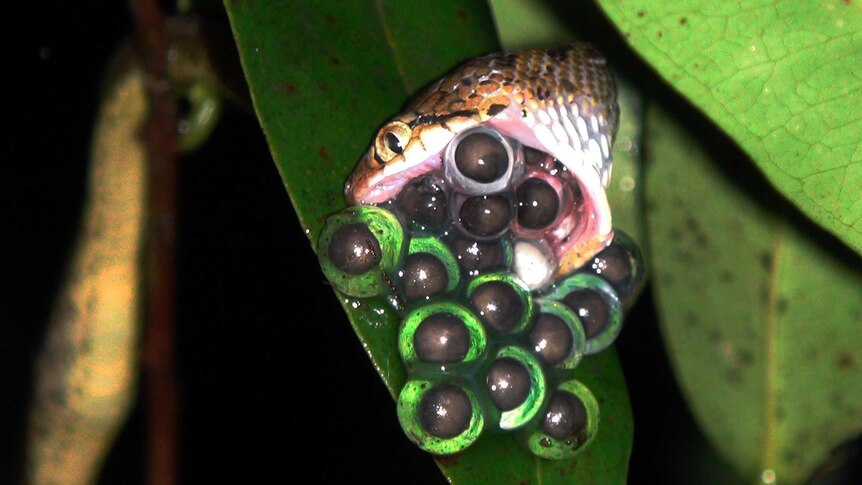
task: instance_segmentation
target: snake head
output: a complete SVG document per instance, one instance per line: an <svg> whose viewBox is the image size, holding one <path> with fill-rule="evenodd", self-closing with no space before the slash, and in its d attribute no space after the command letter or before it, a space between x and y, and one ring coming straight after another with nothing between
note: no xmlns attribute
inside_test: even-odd
<svg viewBox="0 0 862 485"><path fill-rule="evenodd" d="M409 121L402 118L396 118L381 127L376 134L372 145L362 158L345 186L345 194L350 204L372 204L384 202L397 194L408 181L440 168L440 152L443 148L437 143L425 145L421 137L421 129L411 128Z"/></svg>
<svg viewBox="0 0 862 485"><path fill-rule="evenodd" d="M523 164L523 149L531 148L548 155L551 164L560 162L573 177L568 192L582 195L583 202L571 217L554 219L553 227L546 231L519 231L516 223L512 233L519 238L538 239L553 250L557 276L571 273L609 244L613 236L610 210L605 192L611 173L611 147L618 123L618 109L615 83L603 57L589 46L579 44L568 48L495 54L469 61L426 89L403 112L379 129L372 144L345 185L346 198L350 204L381 204L395 198L410 183L432 173L444 175L450 187L459 188L459 172L454 151L466 134L481 130L496 133L506 147L511 168L502 179L502 187L492 183L495 192L516 188L531 171ZM460 193L471 196L491 194L490 184L477 191L460 183Z"/></svg>
<svg viewBox="0 0 862 485"><path fill-rule="evenodd" d="M373 204L385 202L398 194L405 184L431 172L441 170L443 150L459 132L478 124L478 120L464 113L441 115L417 115L411 111L388 122L377 131L372 145L362 158L345 186L345 195L350 204Z"/></svg>

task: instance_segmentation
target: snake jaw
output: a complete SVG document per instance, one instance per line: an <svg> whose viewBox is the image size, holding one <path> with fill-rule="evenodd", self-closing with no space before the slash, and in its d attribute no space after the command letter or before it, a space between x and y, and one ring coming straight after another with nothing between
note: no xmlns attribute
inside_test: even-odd
<svg viewBox="0 0 862 485"><path fill-rule="evenodd" d="M387 164L374 168L370 168L372 159L370 152L365 155L359 165L369 168L357 170L351 175L345 186L345 194L349 204L377 204L385 202L396 196L407 183L416 178L431 172L441 169L442 165L440 152L415 161L411 161L424 154L415 152L408 154L406 149L404 155L398 157Z"/></svg>
<svg viewBox="0 0 862 485"><path fill-rule="evenodd" d="M613 237L611 213L605 190L605 179L609 177L611 164L610 153L605 157L599 146L594 152L588 144L586 150L573 148L571 144L552 135L552 130L537 130L535 125L528 124L520 117L513 119L504 112L489 121L488 125L506 136L516 139L523 144L549 154L562 163L573 176L584 199L583 205L577 213L571 213L555 224L553 228L542 236L549 241L557 261L556 278L572 273L597 253L609 245ZM515 233L519 236L517 227Z"/></svg>

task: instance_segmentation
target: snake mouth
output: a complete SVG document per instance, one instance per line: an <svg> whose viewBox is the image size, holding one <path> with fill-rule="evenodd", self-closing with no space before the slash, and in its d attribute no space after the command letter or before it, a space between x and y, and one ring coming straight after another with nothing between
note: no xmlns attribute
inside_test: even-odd
<svg viewBox="0 0 862 485"><path fill-rule="evenodd" d="M511 228L513 237L522 240L538 240L551 249L556 266L555 279L574 272L609 244L613 237L610 221L610 211L604 190L598 177L591 171L581 172L580 177L550 155L542 163L526 167L524 178L520 181L516 191L519 210L525 205L535 204L535 199L521 194L530 192L525 187L541 187L547 194L546 199L555 197L559 208L556 214L548 217L549 223L542 227L535 227L530 219L524 220L520 213L514 218Z"/></svg>
<svg viewBox="0 0 862 485"><path fill-rule="evenodd" d="M519 121L508 119L497 119L488 124L506 136L516 139L524 146L524 163L526 167L525 178L540 178L555 190L560 201L560 211L553 223L540 230L520 225L516 219L512 226L513 235L528 239L539 238L551 248L556 261L555 279L574 272L612 242L613 236L610 207L605 192L601 170L588 161L588 154L567 149L560 145L547 146L536 137L535 132ZM531 161L527 155L531 149L537 156Z"/></svg>
<svg viewBox="0 0 862 485"><path fill-rule="evenodd" d="M441 170L441 158L439 154L430 157L423 162L414 164L401 170L394 169L390 166L384 166L377 169L353 172L345 186L345 193L348 203L353 205L374 204L379 204L389 201L399 194L410 181L415 180L429 173ZM367 163L364 159L362 163Z"/></svg>
<svg viewBox="0 0 862 485"><path fill-rule="evenodd" d="M537 150L521 144L514 137L510 137L516 154L513 158L514 167L509 170L503 191L495 191L496 195L503 194L512 204L510 223L487 233L473 234L463 228L464 222L461 218L464 198L494 197L494 194L454 195L452 218L467 236L477 240L496 239L498 234L509 233L516 240L533 242L547 248L553 277L548 283L577 270L610 243L613 237L610 211L600 174L588 165L566 164L559 160L548 149ZM349 203L379 205L395 199L411 182L422 179L426 175L436 173L442 177L452 163L444 150L419 163L403 164L404 170L391 166L355 172L346 185L345 192ZM549 197L555 200L556 208L552 214L543 216L539 224L524 215L536 201L524 201L521 192L527 186L538 186ZM450 181L448 191L459 193L465 189Z"/></svg>

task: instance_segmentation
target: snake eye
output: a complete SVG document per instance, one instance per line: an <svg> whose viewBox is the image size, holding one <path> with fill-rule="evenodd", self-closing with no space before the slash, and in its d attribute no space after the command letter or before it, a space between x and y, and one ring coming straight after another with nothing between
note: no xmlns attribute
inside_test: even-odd
<svg viewBox="0 0 862 485"><path fill-rule="evenodd" d="M403 151L403 147L401 142L397 136L393 132L389 132L385 134L385 139L386 147L391 151L397 154L401 154Z"/></svg>
<svg viewBox="0 0 862 485"><path fill-rule="evenodd" d="M516 155L520 150L517 142L509 140L493 129L480 127L461 132L447 147L445 154L444 172L447 178L458 191L470 195L483 195L502 190L508 186L515 165Z"/></svg>
<svg viewBox="0 0 862 485"><path fill-rule="evenodd" d="M407 145L411 135L411 130L408 125L401 121L396 120L389 123L379 130L375 143L375 156L380 163L387 163L403 152Z"/></svg>

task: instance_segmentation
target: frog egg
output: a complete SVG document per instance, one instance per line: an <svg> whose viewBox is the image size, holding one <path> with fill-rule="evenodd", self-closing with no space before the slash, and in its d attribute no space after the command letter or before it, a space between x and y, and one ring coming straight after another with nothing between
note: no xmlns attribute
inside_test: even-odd
<svg viewBox="0 0 862 485"><path fill-rule="evenodd" d="M491 365L486 378L489 394L493 403L502 411L509 411L516 408L525 401L529 394L530 388L530 374L526 367L517 360L510 358L499 358Z"/></svg>
<svg viewBox="0 0 862 485"><path fill-rule="evenodd" d="M567 182L549 172L543 171L529 166L525 178L516 187L514 193L517 212L511 227L514 236L529 239L535 239L547 236L557 239L576 231L583 223L586 215L581 187L577 181Z"/></svg>
<svg viewBox="0 0 862 485"><path fill-rule="evenodd" d="M442 228L446 225L448 217L448 197L445 185L445 180L437 174L429 174L416 181L408 183L394 200L393 205L403 216L412 230L429 231Z"/></svg>
<svg viewBox="0 0 862 485"><path fill-rule="evenodd" d="M546 387L545 376L540 364L529 352L522 348L513 346L502 348L488 368L485 381L487 394L497 412L500 412L498 424L501 429L510 430L518 428L524 425L536 416L545 397Z"/></svg>
<svg viewBox="0 0 862 485"><path fill-rule="evenodd" d="M425 430L437 437L447 439L453 438L466 431L469 426L472 410L471 404L467 395L461 388L451 385L437 386L425 394L420 402L418 411L420 423Z"/></svg>
<svg viewBox="0 0 862 485"><path fill-rule="evenodd" d="M411 379L404 387L399 395L397 403L397 412L400 423L408 438L424 450L439 455L446 455L459 452L471 445L480 435L484 427L484 418L475 395L469 388L457 382L434 382L423 379Z"/></svg>
<svg viewBox="0 0 862 485"><path fill-rule="evenodd" d="M378 265L382 254L378 240L367 226L361 223L352 223L341 226L333 234L328 249L329 259L336 268L348 274L355 275L364 273Z"/></svg>
<svg viewBox="0 0 862 485"><path fill-rule="evenodd" d="M421 252L408 255L403 268L399 273L402 279L404 295L408 301L413 301L445 292L449 280L445 265L436 257L428 253Z"/></svg>
<svg viewBox="0 0 862 485"><path fill-rule="evenodd" d="M495 130L485 127L477 127L460 133L447 145L444 155L444 175L455 190L468 195L485 195L503 190L508 186L516 167L516 163L520 164L520 146L517 141L508 139Z"/></svg>
<svg viewBox="0 0 862 485"><path fill-rule="evenodd" d="M453 254L439 239L432 237L411 238L407 256L402 267L398 271L400 286L404 296L408 302L431 298L433 296L452 291L457 287L460 277L457 263Z"/></svg>
<svg viewBox="0 0 862 485"><path fill-rule="evenodd" d="M574 174L561 162L553 157L549 154L540 150L524 145L522 148L524 165L529 170L543 172L557 179L566 184L572 184L576 186Z"/></svg>
<svg viewBox="0 0 862 485"><path fill-rule="evenodd" d="M556 270L556 261L550 248L540 240L519 240L514 243L512 270L527 285L530 290L537 290L542 289L549 285Z"/></svg>
<svg viewBox="0 0 862 485"><path fill-rule="evenodd" d="M609 283L594 275L579 273L568 277L554 287L547 299L559 301L566 305L579 319L583 327L586 340L585 354L589 355L594 354L608 347L615 339L621 330L622 322L621 304L615 292Z"/></svg>
<svg viewBox="0 0 862 485"><path fill-rule="evenodd" d="M540 150L527 146L523 146L523 156L525 165L529 167L534 167L546 170L552 165L553 160L549 154Z"/></svg>
<svg viewBox="0 0 862 485"><path fill-rule="evenodd" d="M469 276L476 276L490 271L508 267L512 259L512 247L508 238L501 238L491 241L480 241L456 237L448 243L462 271Z"/></svg>
<svg viewBox="0 0 862 485"><path fill-rule="evenodd" d="M494 273L481 276L471 281L466 290L467 299L475 312L488 329L501 333L521 332L529 323L533 313L533 303L529 288L517 277L509 273Z"/></svg>
<svg viewBox="0 0 862 485"><path fill-rule="evenodd" d="M454 302L441 302L420 307L409 313L402 323L399 335L399 351L406 365L412 369L419 367L431 372L445 372L454 371L474 362L484 355L488 342L484 327L470 310Z"/></svg>
<svg viewBox="0 0 862 485"><path fill-rule="evenodd" d="M538 361L526 351L519 347L506 347L501 350L489 367L486 376L486 389L489 397L495 408L500 412L499 425L501 429L509 430L519 428L535 417L544 398L546 385L544 374Z"/></svg>
<svg viewBox="0 0 862 485"><path fill-rule="evenodd" d="M465 358L470 348L470 337L469 332L463 322L454 315L447 313L438 313L430 316L423 320L416 329L413 339L417 357L422 361L438 363L460 362Z"/></svg>
<svg viewBox="0 0 862 485"><path fill-rule="evenodd" d="M547 459L567 459L574 456L594 438L598 429L599 415L598 402L586 386L575 380L571 380L562 383L552 396L538 419L524 430L523 434L528 448L539 457Z"/></svg>
<svg viewBox="0 0 862 485"><path fill-rule="evenodd" d="M589 262L584 267L584 271L599 276L609 282L623 302L625 307L633 301L640 289L644 278L644 267L643 256L636 242L627 234L615 228L613 240L610 245L599 253Z"/></svg>
<svg viewBox="0 0 862 485"><path fill-rule="evenodd" d="M328 218L319 238L317 248L324 274L338 290L350 296L359 297L367 297L383 294L388 288L386 275L392 273L402 258L405 235L396 217L390 212L382 208L371 206L355 206L347 209Z"/></svg>
<svg viewBox="0 0 862 485"><path fill-rule="evenodd" d="M577 316L565 304L552 300L542 300L539 304L539 309L535 319L527 335L528 347L547 365L561 369L573 369L577 366L584 354L586 343L586 339L583 328Z"/></svg>
<svg viewBox="0 0 862 485"><path fill-rule="evenodd" d="M502 193L495 194L471 196L459 201L454 217L466 235L474 238L487 240L499 237L509 229L514 212L513 204L507 195Z"/></svg>
<svg viewBox="0 0 862 485"><path fill-rule="evenodd" d="M557 219L560 207L560 198L552 185L538 177L527 178L516 190L517 210L517 220L518 224L528 230L543 229L547 227Z"/></svg>

